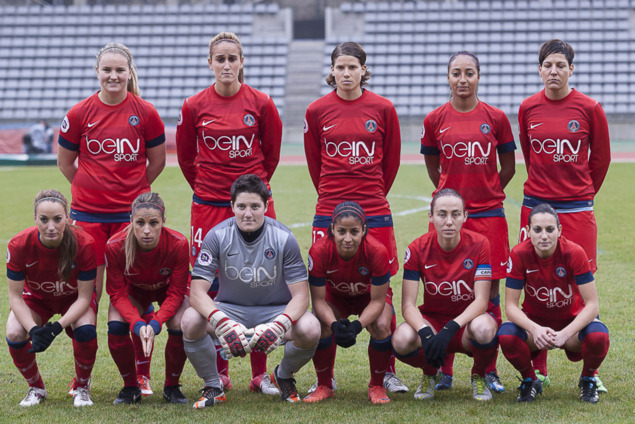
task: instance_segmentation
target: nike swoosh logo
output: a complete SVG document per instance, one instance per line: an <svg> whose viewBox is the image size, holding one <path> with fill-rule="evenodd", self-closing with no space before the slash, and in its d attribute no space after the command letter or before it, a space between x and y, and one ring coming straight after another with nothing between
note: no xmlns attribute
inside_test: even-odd
<svg viewBox="0 0 635 424"><path fill-rule="evenodd" d="M99 121L93 123L89 123L86 125L90 128L97 124Z"/></svg>
<svg viewBox="0 0 635 424"><path fill-rule="evenodd" d="M397 259L393 257L390 261L389 259L389 264L391 264Z"/></svg>
<svg viewBox="0 0 635 424"><path fill-rule="evenodd" d="M530 129L533 129L543 124L544 123L540 123L536 124L530 124Z"/></svg>
<svg viewBox="0 0 635 424"><path fill-rule="evenodd" d="M40 261L35 261L35 262L28 264L25 265L27 268L33 266L39 262Z"/></svg>
<svg viewBox="0 0 635 424"><path fill-rule="evenodd" d="M215 121L215 119L213 120L207 121L203 121L202 124L202 126L205 126Z"/></svg>
<svg viewBox="0 0 635 424"><path fill-rule="evenodd" d="M539 271L540 270L536 269L534 270L527 270L526 272L527 274L532 273Z"/></svg>
<svg viewBox="0 0 635 424"><path fill-rule="evenodd" d="M445 128L439 131L440 135L441 134L450 129L452 127L448 127L446 128Z"/></svg>
<svg viewBox="0 0 635 424"><path fill-rule="evenodd" d="M505 262L501 262L501 266L503 266L507 265L508 261L503 261Z"/></svg>
<svg viewBox="0 0 635 424"><path fill-rule="evenodd" d="M337 268L336 270L327 270L326 272L327 274L331 274L337 272L338 272Z"/></svg>
<svg viewBox="0 0 635 424"><path fill-rule="evenodd" d="M327 131L336 126L338 124L335 124L330 126L326 127L328 126L323 126L323 131Z"/></svg>
<svg viewBox="0 0 635 424"><path fill-rule="evenodd" d="M151 361L137 361L136 363L137 365L149 363Z"/></svg>
<svg viewBox="0 0 635 424"><path fill-rule="evenodd" d="M232 253L228 253L227 256L229 257L238 255L238 253L236 252Z"/></svg>
<svg viewBox="0 0 635 424"><path fill-rule="evenodd" d="M435 264L431 265L427 265L423 266L426 268L424 269L428 269L436 266L438 264Z"/></svg>

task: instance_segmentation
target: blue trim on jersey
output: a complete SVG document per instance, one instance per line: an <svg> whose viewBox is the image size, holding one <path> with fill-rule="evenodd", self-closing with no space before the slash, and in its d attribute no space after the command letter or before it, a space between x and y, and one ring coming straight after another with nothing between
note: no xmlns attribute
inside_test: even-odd
<svg viewBox="0 0 635 424"><path fill-rule="evenodd" d="M566 201L550 201L531 196L524 194L523 207L532 208L542 203L547 203L555 209L557 213L572 213L584 211L593 211L594 200Z"/></svg>
<svg viewBox="0 0 635 424"><path fill-rule="evenodd" d="M231 207L231 203L228 201L207 201L202 199L195 194L194 194L192 198L194 203L210 206L221 207Z"/></svg>
<svg viewBox="0 0 635 424"><path fill-rule="evenodd" d="M508 153L517 150L517 147L514 140L509 141L511 142L504 143L497 146L497 152L500 154Z"/></svg>
<svg viewBox="0 0 635 424"><path fill-rule="evenodd" d="M133 329L133 331L135 335L139 336L140 334L140 328L147 325L144 321L138 321L134 324Z"/></svg>
<svg viewBox="0 0 635 424"><path fill-rule="evenodd" d="M112 213L92 213L83 211L79 211L71 208L70 215L70 219L83 222L94 223L115 223L130 222L130 212Z"/></svg>
<svg viewBox="0 0 635 424"><path fill-rule="evenodd" d="M580 275L576 275L574 278L576 283L576 285L581 285L594 281L594 279L593 275L591 271L589 271L585 273Z"/></svg>
<svg viewBox="0 0 635 424"><path fill-rule="evenodd" d="M152 148L158 146L166 142L165 132L159 136L151 140L146 140L145 143L145 147L148 148Z"/></svg>
<svg viewBox="0 0 635 424"><path fill-rule="evenodd" d="M493 298L488 301L493 304L496 307L500 306L500 293Z"/></svg>
<svg viewBox="0 0 635 424"><path fill-rule="evenodd" d="M78 275L78 280L83 281L91 281L95 279L96 279L96 274L97 270L98 269L94 268L93 269L80 271Z"/></svg>
<svg viewBox="0 0 635 424"><path fill-rule="evenodd" d="M389 270L385 275L381 276L372 276L371 279L371 284L375 286L380 286L388 282L389 282L391 275Z"/></svg>
<svg viewBox="0 0 635 424"><path fill-rule="evenodd" d="M469 218L477 218L496 217L500 217L505 218L504 208L500 207L502 208L498 208L490 210L479 212L471 213L471 212L468 214Z"/></svg>
<svg viewBox="0 0 635 424"><path fill-rule="evenodd" d="M25 280L25 276L23 272L21 271L14 271L10 269L7 266L7 278L11 280L19 282Z"/></svg>
<svg viewBox="0 0 635 424"><path fill-rule="evenodd" d="M419 271L416 271L404 269L403 276L403 280L408 280L419 281L420 277L420 275Z"/></svg>
<svg viewBox="0 0 635 424"><path fill-rule="evenodd" d="M522 290L524 286L524 280L507 277L505 286L509 288L518 290Z"/></svg>
<svg viewBox="0 0 635 424"><path fill-rule="evenodd" d="M309 275L308 280L309 284L312 286L321 287L325 286L325 277L317 277Z"/></svg>
<svg viewBox="0 0 635 424"><path fill-rule="evenodd" d="M420 152L421 154L426 155L430 155L439 156L440 154L440 152L438 148L422 145L421 144Z"/></svg>
<svg viewBox="0 0 635 424"><path fill-rule="evenodd" d="M382 215L366 216L367 224L368 228L378 228L393 227L393 223L392 214ZM317 228L327 228L330 226L332 217L328 216L315 215L312 225Z"/></svg>
<svg viewBox="0 0 635 424"><path fill-rule="evenodd" d="M71 142L67 140L60 134L58 140L58 144L63 147L69 150L74 151L79 151L79 144L76 144Z"/></svg>

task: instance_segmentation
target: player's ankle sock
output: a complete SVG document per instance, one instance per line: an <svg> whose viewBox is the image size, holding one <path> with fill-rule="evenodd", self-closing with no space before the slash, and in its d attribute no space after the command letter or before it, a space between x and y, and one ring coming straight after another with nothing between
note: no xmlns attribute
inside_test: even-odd
<svg viewBox="0 0 635 424"><path fill-rule="evenodd" d="M581 350L583 361L582 377L593 377L607 355L610 343L608 331L596 331L585 334L582 343ZM602 324L605 330L607 328Z"/></svg>
<svg viewBox="0 0 635 424"><path fill-rule="evenodd" d="M370 383L374 386L383 386L383 381L389 362L392 351L391 344L391 335L385 339L378 340L371 337L368 348L369 361L371 377Z"/></svg>
<svg viewBox="0 0 635 424"><path fill-rule="evenodd" d="M184 352L200 378L204 381L205 387L211 387L224 388L220 380L216 364L216 355L210 355L210 352L214 352L215 347L211 337L207 335L198 340L191 340L183 339Z"/></svg>
<svg viewBox="0 0 635 424"><path fill-rule="evenodd" d="M130 337L127 323L116 321L110 321L108 324L108 344L111 355L124 381L124 387L134 386L138 386L135 364L133 343Z"/></svg>
<svg viewBox="0 0 635 424"><path fill-rule="evenodd" d="M472 375L476 374L481 376L485 376L486 370L491 363L498 349L498 338L495 336L490 342L482 344L478 343L473 340L470 340L474 362L471 373Z"/></svg>
<svg viewBox="0 0 635 424"><path fill-rule="evenodd" d="M75 381L72 389L79 387L85 387L88 383L91 377L92 370L95 362L98 346L96 329L94 325L87 324L79 327L74 330L74 337L72 341L75 364Z"/></svg>
<svg viewBox="0 0 635 424"><path fill-rule="evenodd" d="M11 342L7 340L9 351L15 365L27 382L30 387L35 387L44 389L44 385L38 369L35 353L29 353L26 351L32 347L30 340L22 342Z"/></svg>
<svg viewBox="0 0 635 424"><path fill-rule="evenodd" d="M267 356L264 352L258 351L252 351L250 354L250 359L252 374L252 378L259 376L267 372Z"/></svg>
<svg viewBox="0 0 635 424"><path fill-rule="evenodd" d="M318 385L322 385L327 387L332 388L332 383L334 363L336 355L336 345L333 340L333 334L319 340L317 349L313 357L313 362L317 376Z"/></svg>
<svg viewBox="0 0 635 424"><path fill-rule="evenodd" d="M284 355L278 369L277 374L281 379L292 378L294 374L302 368L305 364L309 362L314 355L317 347L306 349L299 348L294 345L292 341L285 344Z"/></svg>
<svg viewBox="0 0 635 424"><path fill-rule="evenodd" d="M164 386L175 386L179 384L179 380L185 364L187 357L184 350L184 346L182 332L178 330L167 330L168 334L168 338L165 349L166 376Z"/></svg>
<svg viewBox="0 0 635 424"><path fill-rule="evenodd" d="M543 376L547 375L547 362L548 350L540 350L538 351L532 352L532 356L533 368L538 370Z"/></svg>
<svg viewBox="0 0 635 424"><path fill-rule="evenodd" d="M441 370L444 374L448 374L449 376L453 376L453 366L455 358L455 354L453 353L448 353L445 359L444 364L441 368Z"/></svg>
<svg viewBox="0 0 635 424"><path fill-rule="evenodd" d="M505 357L512 365L516 369L520 372L523 379L530 378L535 379L535 374L532 365L532 358L530 350L527 344L522 338L515 335L502 335L499 333L498 339L503 353Z"/></svg>

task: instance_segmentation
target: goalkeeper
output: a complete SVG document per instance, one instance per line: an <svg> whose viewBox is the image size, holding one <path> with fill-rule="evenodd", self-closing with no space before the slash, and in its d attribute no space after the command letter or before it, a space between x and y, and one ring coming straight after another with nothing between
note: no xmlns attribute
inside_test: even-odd
<svg viewBox="0 0 635 424"><path fill-rule="evenodd" d="M206 235L192 273L190 296L192 307L185 312L181 323L186 354L205 386L201 397L193 406L198 409L224 402L225 398L216 365L216 349L211 337L216 338L227 357L242 357L254 350L269 353L286 341L283 358L270 377L279 389L281 398L289 402L300 402L293 375L312 358L318 343L320 332L319 321L308 311L309 293L306 268L302 260L298 243L289 229L275 220L265 216L268 194L267 186L256 175L246 174L238 178L231 186L231 206L235 216L217 225ZM219 290L214 300L207 296L207 292L218 270Z"/></svg>

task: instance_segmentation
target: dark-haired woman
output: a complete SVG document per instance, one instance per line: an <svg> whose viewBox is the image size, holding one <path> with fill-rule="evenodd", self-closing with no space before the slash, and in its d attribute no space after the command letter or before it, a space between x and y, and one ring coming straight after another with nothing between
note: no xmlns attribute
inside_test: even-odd
<svg viewBox="0 0 635 424"><path fill-rule="evenodd" d="M318 387L302 401L310 403L318 402L333 396L333 371L337 345L347 348L355 344L356 337L365 327L371 336L368 351L371 371L368 398L374 404L389 403L384 386L384 378L391 354L391 335L390 324L393 316L392 293L389 289L390 265L387 250L378 240L367 234L368 229L364 210L355 202L347 201L339 204L334 210L327 236L315 242L309 252L309 280L313 310L321 324L321 337L313 360L318 378ZM351 315L358 315L358 319L351 322L347 319Z"/></svg>
<svg viewBox="0 0 635 424"><path fill-rule="evenodd" d="M535 373L532 361L538 351L559 348L564 349L570 361L583 361L579 383L581 400L590 403L598 402L598 381L594 375L607 355L610 343L607 327L598 319L599 305L595 282L587 256L581 247L561 236L562 230L558 215L552 207L546 204L539 204L530 211L526 230L529 238L513 248L510 257L510 264L506 283L505 308L509 321L503 324L498 333L502 352L512 365L521 373L522 380L518 402L529 402L535 400L537 394L541 392L543 383ZM522 293L525 297L521 308L519 304Z"/></svg>
<svg viewBox="0 0 635 424"><path fill-rule="evenodd" d="M559 214L563 229L563 235L583 248L590 262L590 266L593 273L597 270L597 228L593 209L594 197L600 190L610 164L610 141L607 120L600 103L569 86L569 79L573 74L574 51L572 45L557 39L552 39L542 45L539 54L539 74L544 84L544 89L523 101L518 112L520 141L528 174L524 187L524 197L520 223L526 223L531 209L538 204L546 203L552 206ZM534 363L536 371L547 387L550 382L547 374L546 350ZM521 227L520 236L521 241L527 238L526 228ZM598 380L599 392L606 392L606 388Z"/></svg>
<svg viewBox="0 0 635 424"><path fill-rule="evenodd" d="M245 174L255 174L263 180L270 191L270 181L279 162L282 134L282 123L275 105L270 96L244 83L243 66L244 59L241 41L233 32L220 32L209 41L208 62L216 80L210 87L185 100L177 126L176 139L179 164L184 175L194 192L191 210L191 244L190 263L193 267L207 232L216 225L234 215L230 206L230 187L239 176ZM252 374L250 390L272 395L279 394L278 390L270 380L267 372L266 357L262 352L251 353ZM229 390L232 386L228 371L228 362L219 355L217 363L225 389ZM273 199L270 192L266 216L276 219ZM210 288L209 296L215 297L218 289L218 280Z"/></svg>
<svg viewBox="0 0 635 424"><path fill-rule="evenodd" d="M7 256L7 277L9 289L9 303L11 310L7 321L6 336L10 354L14 363L29 385L29 390L19 405L25 407L36 405L46 399L47 393L37 365L35 353L45 351L65 327L72 335L75 366L75 376L72 391L75 407L93 405L89 392L89 382L97 351L97 335L95 327L97 305L94 291L96 270L94 242L91 236L69 223L67 199L57 190L43 190L34 199L35 226L23 231L9 241ZM62 314L57 322L47 322L55 314Z"/></svg>
<svg viewBox="0 0 635 424"><path fill-rule="evenodd" d="M179 388L179 380L186 358L184 350L180 322L182 313L190 305L185 296L189 276L188 241L182 234L165 227L165 205L157 193L147 192L138 196L132 204L131 225L113 236L106 245L107 291L111 300L108 319L108 343L111 354L124 381L124 386L113 403L134 403L140 400L141 393L135 372L135 358L130 331L141 338L144 356L149 357L152 352L155 336L161 332L163 324L167 326L168 338L165 350L166 373L163 394L166 401L174 403L187 403L188 401ZM160 308L149 322L142 318L143 312L155 301L160 304Z"/></svg>
<svg viewBox="0 0 635 424"><path fill-rule="evenodd" d="M450 101L427 115L423 124L421 152L424 156L428 174L436 189L433 196L445 187L457 190L464 199L470 219L465 222L464 228L483 234L489 239L491 251L492 283L489 299L494 304L498 322L502 322L500 304L499 285L500 279L505 277L507 260L509 255L508 227L503 208L504 189L515 173L515 144L510 123L504 112L478 99L478 86L480 79L480 62L474 54L461 50L449 59L447 77L451 91ZM496 373L496 358L488 368L486 377L490 390L501 393L505 389ZM449 389L452 385L452 357L448 357L437 389ZM500 171L497 167L497 157L500 164ZM430 223L430 231L435 229Z"/></svg>
<svg viewBox="0 0 635 424"><path fill-rule="evenodd" d="M366 213L369 233L383 244L388 250L391 275L395 275L399 268L391 209L386 197L396 177L400 162L401 140L399 123L395 108L391 101L366 89L371 73L366 66L366 53L358 43L347 42L337 45L331 55L331 72L326 79L333 91L310 104L306 112L304 134L304 146L310 174L318 196L312 232L312 243L326 236L334 208L344 200L356 201ZM391 391L405 392L409 389L394 375L394 357L386 377L386 387Z"/></svg>

